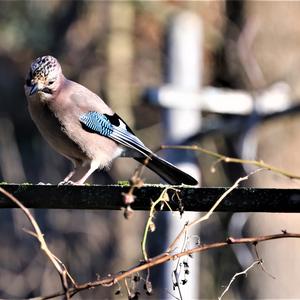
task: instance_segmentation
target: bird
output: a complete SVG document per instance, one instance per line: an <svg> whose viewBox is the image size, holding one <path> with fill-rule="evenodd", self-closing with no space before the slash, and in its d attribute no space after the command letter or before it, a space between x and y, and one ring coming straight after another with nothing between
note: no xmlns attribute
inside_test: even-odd
<svg viewBox="0 0 300 300"><path fill-rule="evenodd" d="M55 57L48 55L35 58L31 64L24 85L30 116L43 137L54 150L71 161L74 169L58 184L82 185L96 169L109 169L113 160L118 157L130 157L143 164L146 160L146 166L157 174L170 185L198 185L197 180L153 152L136 136L123 119L116 114L99 96L80 84L66 78L63 73L61 65Z"/></svg>

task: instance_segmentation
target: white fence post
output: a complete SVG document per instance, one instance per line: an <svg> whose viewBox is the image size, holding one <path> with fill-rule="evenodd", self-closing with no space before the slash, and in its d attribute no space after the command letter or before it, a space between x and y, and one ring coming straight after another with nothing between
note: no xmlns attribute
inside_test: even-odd
<svg viewBox="0 0 300 300"><path fill-rule="evenodd" d="M200 92L202 80L203 66L203 35L202 22L198 16L190 12L182 12L174 17L171 22L168 34L168 46L167 76L166 80L168 85L191 92ZM165 142L168 144L177 144L199 131L201 124L201 112L188 106L183 108L168 108L164 109ZM167 159L200 181L200 170L194 153L174 150L166 152ZM187 276L188 282L184 285L180 285L180 290L185 299L194 299L199 297L199 272L200 262L199 255L195 255L189 264L190 268L190 275ZM199 213L184 213L183 218L167 215L167 229L168 245L176 235L182 228L186 220L193 220ZM167 291L174 293L171 277L175 267L172 262L166 266L164 274L165 290L163 298L170 298L174 299ZM179 275L182 281L184 273L183 268ZM184 97L178 101L185 102ZM199 230L194 234L199 234ZM189 235L194 233L190 232Z"/></svg>

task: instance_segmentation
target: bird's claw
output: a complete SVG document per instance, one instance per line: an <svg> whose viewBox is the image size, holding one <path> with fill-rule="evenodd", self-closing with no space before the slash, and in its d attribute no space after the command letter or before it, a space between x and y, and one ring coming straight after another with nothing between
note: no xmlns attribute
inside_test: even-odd
<svg viewBox="0 0 300 300"><path fill-rule="evenodd" d="M69 181L63 181L59 183L58 182L58 186L71 185L76 185L73 181L67 180Z"/></svg>

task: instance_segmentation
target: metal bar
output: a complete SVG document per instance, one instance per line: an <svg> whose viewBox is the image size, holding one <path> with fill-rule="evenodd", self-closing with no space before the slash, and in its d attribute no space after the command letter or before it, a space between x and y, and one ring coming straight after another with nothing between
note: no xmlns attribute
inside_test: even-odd
<svg viewBox="0 0 300 300"><path fill-rule="evenodd" d="M72 186L40 185L34 185L0 184L0 186L15 196L28 208L55 209L102 209L117 210L124 206L122 193L126 193L129 189L129 186L114 185ZM234 190L220 205L216 210L221 212L300 212L300 189L245 188L241 187ZM206 211L210 209L215 202L227 189L222 187L210 188L176 187L180 192L181 203L186 211ZM162 185L147 185L139 189L136 189L134 193L136 197L135 201L131 207L136 210L147 210L151 207L151 202L157 199L166 186ZM10 200L0 193L0 208L12 208L16 207ZM179 209L180 203L174 196L170 204L173 210Z"/></svg>

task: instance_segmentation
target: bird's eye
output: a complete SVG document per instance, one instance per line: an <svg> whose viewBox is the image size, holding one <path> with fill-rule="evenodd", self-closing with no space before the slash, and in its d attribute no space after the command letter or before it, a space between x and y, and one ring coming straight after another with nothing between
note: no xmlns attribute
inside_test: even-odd
<svg viewBox="0 0 300 300"><path fill-rule="evenodd" d="M48 84L51 85L54 83L54 80L50 81L49 80Z"/></svg>

